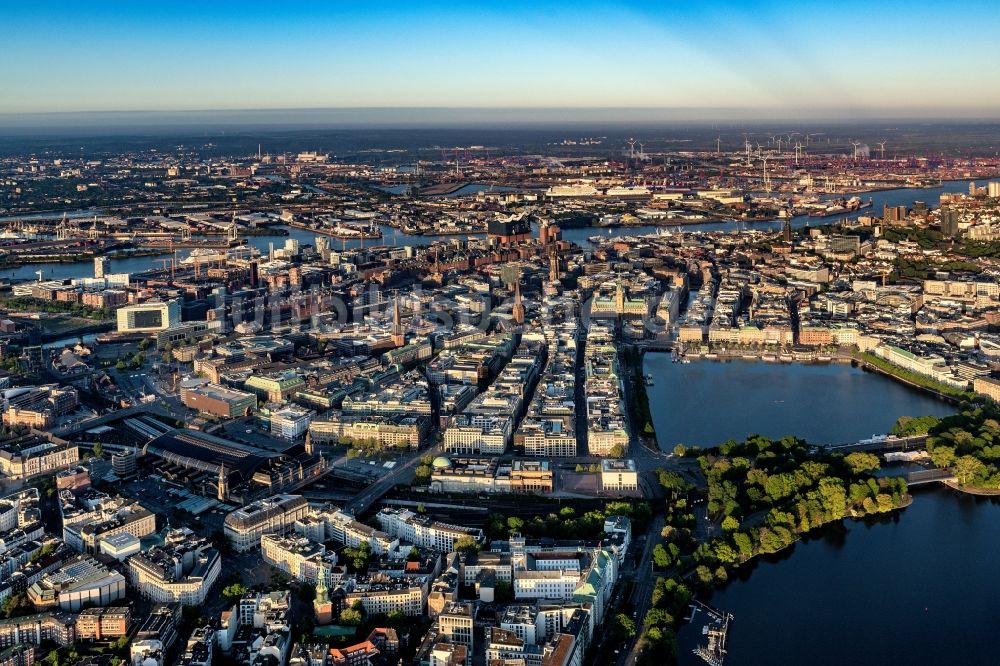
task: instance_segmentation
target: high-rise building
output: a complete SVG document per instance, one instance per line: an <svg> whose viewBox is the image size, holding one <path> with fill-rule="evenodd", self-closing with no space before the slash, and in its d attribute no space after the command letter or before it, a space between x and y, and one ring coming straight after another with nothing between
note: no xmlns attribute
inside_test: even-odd
<svg viewBox="0 0 1000 666"><path fill-rule="evenodd" d="M943 235L950 238L958 235L959 214L957 210L946 207L942 207L939 212L940 216L940 229Z"/></svg>
<svg viewBox="0 0 1000 666"><path fill-rule="evenodd" d="M1000 182L996 181L988 183L987 189L987 193L990 198L1000 198Z"/></svg>
<svg viewBox="0 0 1000 666"><path fill-rule="evenodd" d="M150 302L119 308L117 312L117 331L122 332L139 332L164 330L181 322L180 302L176 299L165 302Z"/></svg>
<svg viewBox="0 0 1000 666"><path fill-rule="evenodd" d="M885 205L883 212L883 222L886 224L900 223L905 222L908 212L907 208L904 206L891 206Z"/></svg>
<svg viewBox="0 0 1000 666"><path fill-rule="evenodd" d="M95 278L103 278L110 272L110 262L109 258L103 256L94 258L95 272Z"/></svg>

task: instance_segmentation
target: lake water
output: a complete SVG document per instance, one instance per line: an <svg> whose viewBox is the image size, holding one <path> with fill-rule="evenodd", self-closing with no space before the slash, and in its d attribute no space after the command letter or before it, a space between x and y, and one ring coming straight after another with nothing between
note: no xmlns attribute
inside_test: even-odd
<svg viewBox="0 0 1000 666"><path fill-rule="evenodd" d="M654 376L654 385L646 388L660 447L670 451L676 444L711 446L732 438L740 440L751 434L779 437L792 434L818 444L834 444L851 442L888 432L899 416L945 415L953 412L951 405L886 377L843 364L782 364L747 361L719 361L695 360L688 364L673 363L668 353L646 353L643 372Z"/></svg>
<svg viewBox="0 0 1000 666"><path fill-rule="evenodd" d="M1000 611L1000 582L991 574L1000 548L1000 502L939 489L916 490L914 503L901 512L874 522L844 521L843 525L831 526L775 558L754 563L707 600L710 605L734 614L728 637L728 664L739 666L878 664L998 664L1000 659L988 627ZM705 664L690 652L700 635L703 616L696 616L696 621L680 629L680 663L689 666Z"/></svg>
<svg viewBox="0 0 1000 666"><path fill-rule="evenodd" d="M914 503L905 510L876 521L847 521L824 529L776 557L761 559L739 572L729 584L704 601L735 616L729 632L727 664L742 666L876 664L1000 664L1000 660L984 628L1000 608L1000 585L990 573L1000 547L1000 501L969 497L938 488L916 490ZM647 388L658 438L665 449L679 442L709 445L755 432L776 437L791 433L818 443L845 442L887 432L899 415L949 414L950 405L884 377L842 364L775 364L749 361L672 363L668 354L645 354L644 372L654 376L654 386ZM702 615L679 631L680 663L689 666L703 663L690 652L701 638Z"/></svg>

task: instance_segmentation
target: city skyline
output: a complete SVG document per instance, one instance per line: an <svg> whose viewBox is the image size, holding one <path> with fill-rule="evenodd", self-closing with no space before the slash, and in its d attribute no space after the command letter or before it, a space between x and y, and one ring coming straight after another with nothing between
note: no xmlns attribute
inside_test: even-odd
<svg viewBox="0 0 1000 666"><path fill-rule="evenodd" d="M0 83L11 93L0 100L2 120L17 124L16 114L100 112L326 109L353 110L363 119L365 109L400 109L400 114L383 113L387 122L406 123L408 109L420 108L429 121L446 122L454 115L434 110L490 110L511 122L535 122L557 109L569 120L612 120L619 111L636 120L698 120L710 109L718 119L922 117L983 118L1000 110L1000 89L984 84L975 67L1000 55L1000 48L991 37L997 27L985 3L975 3L944 17L932 3L892 3L876 8L853 2L833 6L780 1L649 8L629 3L554 3L543 9L519 2L493 10L465 4L382 5L378 8L326 3L291 8L261 3L143 6L123 10L110 2L80 8L63 3L7 8L7 43L17 63L0 74Z"/></svg>

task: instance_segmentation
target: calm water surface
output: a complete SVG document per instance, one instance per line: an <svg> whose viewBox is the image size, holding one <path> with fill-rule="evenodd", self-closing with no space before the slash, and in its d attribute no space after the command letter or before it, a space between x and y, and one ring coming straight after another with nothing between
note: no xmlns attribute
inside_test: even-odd
<svg viewBox="0 0 1000 666"><path fill-rule="evenodd" d="M899 416L944 415L954 412L951 405L882 376L843 364L782 364L746 361L727 362L695 360L688 364L673 363L668 353L645 354L644 373L654 376L654 385L646 388L660 446L669 451L678 443L689 445L714 445L731 438L739 440L751 434L779 437L793 434L814 443L845 443L887 433Z"/></svg>
<svg viewBox="0 0 1000 666"><path fill-rule="evenodd" d="M974 498L943 489L917 490L914 503L902 512L873 523L851 521L826 529L821 535L799 543L783 557L753 565L708 599L712 606L733 613L726 663L735 666L913 664L1000 665L1000 650L993 641L991 625L1000 610L1000 581L993 571L1000 546L1000 504L995 500ZM682 628L679 635L681 665L704 664L690 652L702 634L702 615Z"/></svg>

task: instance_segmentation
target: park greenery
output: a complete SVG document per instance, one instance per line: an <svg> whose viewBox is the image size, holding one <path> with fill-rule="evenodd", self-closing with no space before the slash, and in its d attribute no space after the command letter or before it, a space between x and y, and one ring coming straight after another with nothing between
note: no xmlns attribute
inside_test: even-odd
<svg viewBox="0 0 1000 666"><path fill-rule="evenodd" d="M367 569L368 563L372 555L371 545L366 541L360 543L357 547L347 547L341 552L346 563L352 572L356 572L364 573Z"/></svg>
<svg viewBox="0 0 1000 666"><path fill-rule="evenodd" d="M98 309L67 301L45 300L25 296L23 297L14 297L0 298L0 308L10 312L18 313L31 312L39 312L69 314L82 318L101 320L108 320L113 318L113 310L109 308Z"/></svg>
<svg viewBox="0 0 1000 666"><path fill-rule="evenodd" d="M414 485L428 485L430 482L433 470L432 466L433 456L426 454L419 459L419 463L414 472Z"/></svg>
<svg viewBox="0 0 1000 666"><path fill-rule="evenodd" d="M699 452L698 463L707 483L707 516L711 529L699 539L698 521L691 507L694 487L679 474L660 470L659 483L669 493L661 542L654 546L652 567L660 574L653 591L651 608L644 619L640 642L642 664L676 663L676 631L695 590L709 590L728 581L733 572L756 557L782 551L810 531L840 520L885 514L906 505L909 500L905 480L895 477L878 478L872 475L880 469L880 459L872 453L856 452L846 455L819 453L800 439L788 436L779 440L754 435L741 442L729 440L718 447ZM905 422L902 426L916 428L931 424Z"/></svg>
<svg viewBox="0 0 1000 666"><path fill-rule="evenodd" d="M229 585L224 588L221 593L223 598L227 604L233 604L244 596L248 590L246 586L241 583L236 582Z"/></svg>
<svg viewBox="0 0 1000 666"><path fill-rule="evenodd" d="M468 555L473 555L479 552L480 548L480 545L472 535L464 535L454 540L453 549L456 552Z"/></svg>
<svg viewBox="0 0 1000 666"><path fill-rule="evenodd" d="M524 516L504 516L500 514L490 514L485 529L488 536L492 539L505 539L517 532L528 538L547 537L562 539L599 539L603 533L605 519L612 515L623 515L629 518L635 532L647 524L651 516L651 510L648 504L644 502L635 503L619 501L612 501L605 504L604 508L587 511L579 516L573 507L563 507L557 512L551 512L546 515Z"/></svg>
<svg viewBox="0 0 1000 666"><path fill-rule="evenodd" d="M394 445L388 445L374 438L366 439L356 439L348 437L341 437L338 441L339 445L348 447L347 458L368 457L386 457L390 455L394 452L404 451L408 451L410 447L405 443Z"/></svg>
<svg viewBox="0 0 1000 666"><path fill-rule="evenodd" d="M741 443L730 441L699 457L698 461L708 483L708 513L711 518L721 521L731 518L723 528L730 528L725 536L701 547L695 556L706 565L738 565L760 554L774 553L794 543L800 535L827 524L848 517L855 518L889 512L904 505L908 500L905 481L894 477L874 478L871 474L879 469L879 459L872 454L857 452L846 456L817 454L802 440L792 437L776 440L759 436L751 436Z"/></svg>
<svg viewBox="0 0 1000 666"><path fill-rule="evenodd" d="M938 417L928 415L919 417L901 416L897 421L893 427L890 434L897 436L903 437L924 435L930 432L930 430L937 426L940 421Z"/></svg>
<svg viewBox="0 0 1000 666"><path fill-rule="evenodd" d="M929 426L926 446L935 467L951 469L959 486L968 489L1000 490L1000 406L986 400L978 399L963 403L958 413L939 419ZM934 417L920 417L925 420Z"/></svg>
<svg viewBox="0 0 1000 666"><path fill-rule="evenodd" d="M927 389L946 396L958 399L966 398L969 394L961 389L935 380L931 378L909 371L896 365L869 352L864 352L860 354L860 359L886 373L913 385Z"/></svg>

